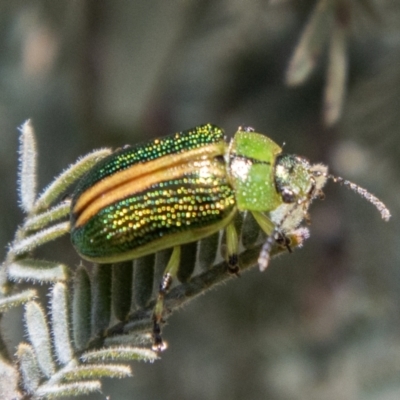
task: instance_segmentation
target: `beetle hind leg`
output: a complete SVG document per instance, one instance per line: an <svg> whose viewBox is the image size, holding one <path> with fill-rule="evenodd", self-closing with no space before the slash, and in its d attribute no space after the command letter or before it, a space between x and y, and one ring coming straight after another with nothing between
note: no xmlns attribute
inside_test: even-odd
<svg viewBox="0 0 400 400"><path fill-rule="evenodd" d="M158 295L155 307L154 307L152 319L153 319L153 342L152 349L155 351L162 351L166 349L166 345L162 338L161 331L161 323L163 322L162 317L164 309L164 299L170 288L179 268L181 251L179 246L175 246L163 275L163 277L159 287Z"/></svg>

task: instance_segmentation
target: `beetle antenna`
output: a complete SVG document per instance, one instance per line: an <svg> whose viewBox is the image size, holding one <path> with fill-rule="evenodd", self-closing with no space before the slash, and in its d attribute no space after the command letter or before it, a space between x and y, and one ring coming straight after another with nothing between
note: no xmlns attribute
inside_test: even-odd
<svg viewBox="0 0 400 400"><path fill-rule="evenodd" d="M369 192L365 189L354 183L341 177L332 175L319 171L314 171L314 176L318 177L323 176L328 179L331 179L333 182L341 184L349 188L355 192L375 206L380 213L383 220L387 221L390 219L391 215L389 210L384 203L375 196Z"/></svg>

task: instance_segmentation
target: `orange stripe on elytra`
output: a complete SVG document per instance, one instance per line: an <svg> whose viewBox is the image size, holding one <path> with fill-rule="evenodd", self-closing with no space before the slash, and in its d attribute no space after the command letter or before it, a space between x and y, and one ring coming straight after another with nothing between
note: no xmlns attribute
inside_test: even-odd
<svg viewBox="0 0 400 400"><path fill-rule="evenodd" d="M95 215L102 209L116 202L125 198L144 191L151 186L157 183L178 179L195 171L199 171L200 178L202 174L202 168L205 172L204 178L211 176L218 178L225 176L225 171L218 162L212 159L205 159L203 160L188 162L159 170L148 174L144 174L138 177L136 176L129 181L125 180L123 184L99 196L90 203L82 211L75 223L75 228L84 225L89 219Z"/></svg>
<svg viewBox="0 0 400 400"><path fill-rule="evenodd" d="M144 175L150 175L158 170L169 169L186 162L201 159L212 158L219 155L224 155L226 143L222 142L212 144L177 154L173 154L165 156L143 163L138 163L133 165L129 168L116 173L101 180L81 194L74 206L73 212L77 214L98 197L103 195L109 191L114 191L121 185L123 185L127 182L132 181Z"/></svg>

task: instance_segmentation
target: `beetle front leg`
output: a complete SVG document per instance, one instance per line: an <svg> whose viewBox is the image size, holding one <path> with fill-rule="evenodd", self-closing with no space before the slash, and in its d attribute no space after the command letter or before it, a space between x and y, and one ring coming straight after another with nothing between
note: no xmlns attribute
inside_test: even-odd
<svg viewBox="0 0 400 400"><path fill-rule="evenodd" d="M262 230L267 234L267 238L264 244L260 253L258 261L261 272L267 268L270 258L270 253L274 244L279 243L286 247L290 252L291 250L289 245L290 241L286 236L282 234L272 221L265 215L257 211L253 211L252 213L256 221Z"/></svg>
<svg viewBox="0 0 400 400"><path fill-rule="evenodd" d="M276 234L279 234L278 230L275 228L273 232L267 238L262 247L261 251L259 255L258 262L260 271L263 271L268 267L270 259L270 254L273 246L276 241Z"/></svg>
<svg viewBox="0 0 400 400"><path fill-rule="evenodd" d="M233 222L227 224L226 231L227 259L228 267L228 272L238 275L239 273L239 265L238 258L239 246L239 242L237 232Z"/></svg>
<svg viewBox="0 0 400 400"><path fill-rule="evenodd" d="M277 236L275 239L276 243L285 248L286 248L289 253L292 253L291 242L290 238L288 236L281 232L278 232Z"/></svg>
<svg viewBox="0 0 400 400"><path fill-rule="evenodd" d="M153 350L158 351L162 351L166 349L166 346L162 339L161 330L162 317L164 308L164 298L177 274L179 268L180 260L181 250L180 246L175 246L163 275L163 277L159 287L159 291L157 299L156 304L153 311Z"/></svg>

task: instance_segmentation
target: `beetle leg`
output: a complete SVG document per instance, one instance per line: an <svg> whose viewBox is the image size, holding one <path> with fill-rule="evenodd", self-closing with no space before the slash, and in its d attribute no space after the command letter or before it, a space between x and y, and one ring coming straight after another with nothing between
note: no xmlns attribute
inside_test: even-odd
<svg viewBox="0 0 400 400"><path fill-rule="evenodd" d="M239 265L238 260L239 242L237 232L233 222L232 222L227 225L226 230L227 259L228 265L228 271L234 274L239 275Z"/></svg>
<svg viewBox="0 0 400 400"><path fill-rule="evenodd" d="M291 241L289 237L282 232L275 229L275 226L268 217L261 213L254 210L252 213L258 224L263 231L269 236L275 231L277 231L273 235L276 243L287 249L291 253L292 251L291 246Z"/></svg>
<svg viewBox="0 0 400 400"><path fill-rule="evenodd" d="M270 254L273 246L276 241L276 234L280 234L277 228L274 228L273 232L269 235L268 236L262 247L258 260L260 271L263 271L268 267L270 259Z"/></svg>
<svg viewBox="0 0 400 400"><path fill-rule="evenodd" d="M260 212L256 211L252 211L252 214L262 230L267 234L267 238L261 250L258 262L259 262L260 270L262 271L266 269L269 263L270 253L274 244L277 243L287 248L288 251L291 252L290 239L278 229L270 219L265 215Z"/></svg>
<svg viewBox="0 0 400 400"><path fill-rule="evenodd" d="M161 351L165 350L166 346L162 339L161 332L161 327L162 317L164 306L164 298L177 274L179 268L180 260L181 250L180 246L175 246L163 275L163 277L159 287L159 291L157 299L156 304L153 311L153 344L152 348L156 351Z"/></svg>
<svg viewBox="0 0 400 400"><path fill-rule="evenodd" d="M291 242L290 238L288 236L281 232L280 231L277 235L277 236L275 239L276 243L277 243L288 250L289 253L292 253Z"/></svg>
<svg viewBox="0 0 400 400"><path fill-rule="evenodd" d="M265 215L258 211L251 211L251 212L260 228L264 231L266 235L270 236L274 231L275 230L275 226L273 222Z"/></svg>

